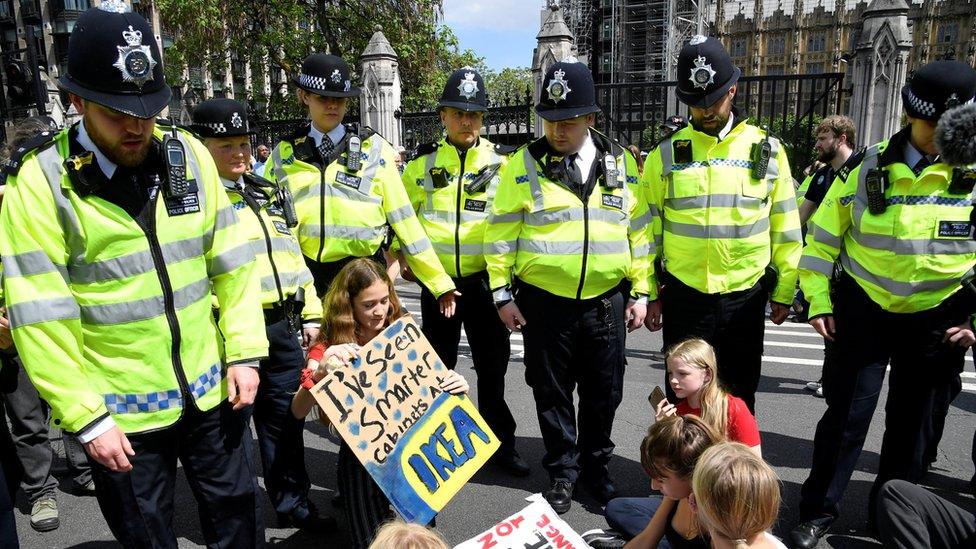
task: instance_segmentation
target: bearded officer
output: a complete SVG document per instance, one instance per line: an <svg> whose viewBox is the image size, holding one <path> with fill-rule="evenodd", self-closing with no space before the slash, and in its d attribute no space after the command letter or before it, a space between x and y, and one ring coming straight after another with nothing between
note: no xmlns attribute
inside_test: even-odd
<svg viewBox="0 0 976 549"><path fill-rule="evenodd" d="M14 340L35 386L52 407L54 425L78 434L94 464L97 497L104 516L116 538L126 547L177 547L172 523L177 460L181 461L197 501L205 542L214 547L253 547L264 543L254 474L247 453L250 435L237 411L251 404L258 384L258 362L268 354L258 300L259 285L252 248L237 229L237 220L207 149L187 133L157 126L155 117L171 100L151 26L119 1L111 1L80 16L70 37L67 68L59 83L83 119L44 142L29 146L17 173L10 178L0 219L0 252L5 270L3 283ZM217 326L211 313L211 289L224 312Z"/></svg>
<svg viewBox="0 0 976 549"><path fill-rule="evenodd" d="M733 106L740 70L732 65L729 55L717 38L694 37L679 51L677 97L690 108L691 124L675 132L648 155L643 176L644 187L653 217L652 232L657 256L663 258L663 292L658 300L657 275L652 272L651 295L646 324L652 332L662 328L662 309L665 349L689 337L702 337L716 348L721 383L733 394L743 399L753 413L761 369L766 303L771 302L773 323L783 323L792 304L801 247L801 232L792 180L785 149L777 139L752 124ZM666 383L669 401L676 402L670 383Z"/></svg>
<svg viewBox="0 0 976 549"><path fill-rule="evenodd" d="M446 136L439 141L419 146L415 157L404 169L403 181L419 219L445 271L450 274L459 292L456 314L449 319L440 314L437 298L424 287L421 293L423 331L447 367L455 369L462 324L470 345L477 381L479 410L501 441L501 448L492 457L492 461L514 475L527 476L531 471L515 449L515 420L505 400L505 376L510 356L509 332L496 314L489 286L483 245L488 216L498 185L500 171L506 163L511 149L491 143L480 135L484 113L487 109L487 91L481 75L474 68L466 67L451 73L437 107Z"/></svg>
<svg viewBox="0 0 976 549"><path fill-rule="evenodd" d="M621 400L626 332L640 327L644 319L648 277L647 205L640 190L636 161L627 149L592 129L597 111L592 75L585 65L572 58L554 64L547 72L536 112L544 119L545 136L517 151L502 173L485 236L486 261L493 295L500 318L510 330L524 332L526 381L532 387L546 451L543 462L552 482L544 496L559 514L570 508L577 480L603 505L616 494L607 468L614 446L610 436L615 412ZM579 388L579 429L572 399Z"/></svg>

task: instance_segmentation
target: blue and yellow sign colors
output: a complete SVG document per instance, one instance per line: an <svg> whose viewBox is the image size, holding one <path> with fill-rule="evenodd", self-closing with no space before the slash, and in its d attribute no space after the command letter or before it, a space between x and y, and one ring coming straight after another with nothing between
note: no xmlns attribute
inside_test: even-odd
<svg viewBox="0 0 976 549"><path fill-rule="evenodd" d="M438 388L448 371L412 319L404 316L362 348L350 367L337 370L319 382L312 391L319 405L402 517L409 522L427 524L486 462L499 446L499 442L468 397L448 394Z"/></svg>

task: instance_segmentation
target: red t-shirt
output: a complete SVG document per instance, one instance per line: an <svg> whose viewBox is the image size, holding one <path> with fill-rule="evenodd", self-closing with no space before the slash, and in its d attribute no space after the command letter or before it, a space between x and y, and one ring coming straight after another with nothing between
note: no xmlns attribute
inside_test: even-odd
<svg viewBox="0 0 976 549"><path fill-rule="evenodd" d="M319 362L322 360L326 346L324 343L318 343L309 348L307 355L307 360L313 360Z"/></svg>
<svg viewBox="0 0 976 549"><path fill-rule="evenodd" d="M732 395L728 395L727 427L726 434L729 441L742 443L750 447L760 445L760 436L756 420L743 400ZM683 399L677 403L676 408L678 415L692 414L700 417L701 413L700 408L693 408L688 405L687 400Z"/></svg>

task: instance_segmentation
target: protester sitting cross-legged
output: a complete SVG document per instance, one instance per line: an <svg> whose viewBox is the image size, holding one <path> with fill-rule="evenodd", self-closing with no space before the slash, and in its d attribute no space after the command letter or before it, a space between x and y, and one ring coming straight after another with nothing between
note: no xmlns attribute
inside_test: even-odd
<svg viewBox="0 0 976 549"><path fill-rule="evenodd" d="M669 416L692 414L701 418L730 441L743 443L761 455L759 430L755 419L743 400L726 392L719 381L718 368L715 351L711 345L702 339L694 338L682 341L669 350L666 357L669 384L679 400L673 404L663 399L656 409L657 419Z"/></svg>
<svg viewBox="0 0 976 549"><path fill-rule="evenodd" d="M651 480L651 487L663 494L644 498L615 498L606 505L605 513L609 525L623 537L631 540L626 547L636 549L660 547L677 548L708 548L708 542L701 535L702 531L687 500L691 490L691 480L696 462L707 448L723 440L720 434L699 417L692 415L664 418L651 426L641 445L641 463Z"/></svg>
<svg viewBox="0 0 976 549"><path fill-rule="evenodd" d="M294 417L306 417L316 403L310 389L332 370L349 366L360 348L376 336L393 322L406 314L384 267L369 258L359 258L351 261L341 269L323 299L323 317L320 331L315 342L309 350L307 367L302 373L302 383L292 402L291 409ZM353 547L365 548L382 524L394 516L388 500L347 445L343 443L339 451L337 476L340 490L344 497L346 517L350 528ZM469 386L465 378L455 371L448 370L439 388L453 395L467 393Z"/></svg>
<svg viewBox="0 0 976 549"><path fill-rule="evenodd" d="M714 549L786 549L785 545L768 532L777 518L781 501L779 479L770 466L750 449L741 443L731 442L716 445L705 451L695 467L692 482L693 493L689 500Z"/></svg>

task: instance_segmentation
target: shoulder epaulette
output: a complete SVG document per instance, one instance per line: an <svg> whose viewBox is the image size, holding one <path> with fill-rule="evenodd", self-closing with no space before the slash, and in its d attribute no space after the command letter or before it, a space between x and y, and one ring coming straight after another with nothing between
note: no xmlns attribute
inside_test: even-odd
<svg viewBox="0 0 976 549"><path fill-rule="evenodd" d="M498 154L504 156L510 155L516 151L518 147L510 145L499 143L494 143L494 151Z"/></svg>
<svg viewBox="0 0 976 549"><path fill-rule="evenodd" d="M243 176L246 182L253 185L261 187L274 188L276 185L269 180L261 176L256 175L252 172L245 172Z"/></svg>
<svg viewBox="0 0 976 549"><path fill-rule="evenodd" d="M4 181L9 176L16 175L20 168L23 160L26 155L32 151L44 148L53 144L59 132L51 130L42 132L26 140L10 153L10 157L0 167L0 177Z"/></svg>
<svg viewBox="0 0 976 549"><path fill-rule="evenodd" d="M862 148L850 156L847 160L837 172L835 176L843 181L846 181L852 170L859 165L860 165L864 157L866 149Z"/></svg>
<svg viewBox="0 0 976 549"><path fill-rule="evenodd" d="M411 158L414 159L436 152L439 147L439 142L435 141L435 142L424 143L417 146Z"/></svg>
<svg viewBox="0 0 976 549"><path fill-rule="evenodd" d="M360 139L364 141L369 138L373 135L379 133L372 129L371 127L354 123L355 124L350 124L346 127L357 135Z"/></svg>

